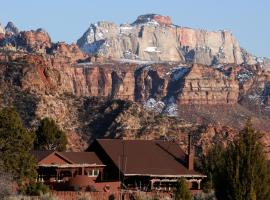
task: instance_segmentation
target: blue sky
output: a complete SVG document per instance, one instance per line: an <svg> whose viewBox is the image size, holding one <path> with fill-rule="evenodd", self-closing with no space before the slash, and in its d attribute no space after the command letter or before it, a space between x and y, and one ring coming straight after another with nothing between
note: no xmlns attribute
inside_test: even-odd
<svg viewBox="0 0 270 200"><path fill-rule="evenodd" d="M240 42L241 46L245 48L250 52L256 55L270 57L270 0L183 0L101 0L46 0L42 1L34 0L9 0L1 2L0 13L0 22L5 25L8 21L12 21L22 30L42 28L46 29L50 34L53 41L65 41L69 43L74 42L83 34L91 22L106 20L115 22L118 24L126 22L133 22L139 14L154 13L171 16L175 24L183 26L213 30L218 30L222 29L231 30Z"/></svg>

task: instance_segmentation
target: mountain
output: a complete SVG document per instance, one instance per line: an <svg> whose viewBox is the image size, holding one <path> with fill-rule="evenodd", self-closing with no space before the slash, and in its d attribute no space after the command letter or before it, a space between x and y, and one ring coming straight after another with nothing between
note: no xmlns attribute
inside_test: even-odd
<svg viewBox="0 0 270 200"><path fill-rule="evenodd" d="M92 26L76 44L67 44L63 42L53 43L48 33L44 29L14 32L10 35L5 30L0 39L0 107L13 106L18 110L28 128L35 128L39 120L44 117L52 117L66 133L69 140L69 149L80 150L87 148L88 143L97 137L120 138L176 139L185 147L187 133L194 133L197 149L202 153L214 143L230 141L244 124L247 118L252 117L255 128L268 134L270 130L269 122L270 116L270 74L269 59L252 56L240 47L230 32L211 32L179 27L172 24L171 18L153 14L140 16L133 24L117 26L113 23L101 22ZM129 58L122 55L127 48L137 46L139 50L131 53ZM268 147L270 142L265 133L263 140ZM174 53L176 43L179 54ZM217 48L224 56L217 53ZM149 52L140 50L148 48ZM9 29L15 25L8 25ZM190 51L194 52L190 58ZM131 37L134 41L129 43ZM206 51L201 51L204 46ZM219 39L223 41L220 45Z"/></svg>
<svg viewBox="0 0 270 200"><path fill-rule="evenodd" d="M156 61L171 61L206 64L205 65L230 63L240 64L244 63L249 64L257 64L257 58L248 53L240 47L239 43L230 31L210 31L181 27L177 25L174 25L170 17L163 16L155 14L140 15L136 21L130 24L123 24L119 26L111 22L99 22L91 25L83 35L77 42L78 46L85 52L93 55L97 54L108 58L111 57L115 59L132 59Z"/></svg>

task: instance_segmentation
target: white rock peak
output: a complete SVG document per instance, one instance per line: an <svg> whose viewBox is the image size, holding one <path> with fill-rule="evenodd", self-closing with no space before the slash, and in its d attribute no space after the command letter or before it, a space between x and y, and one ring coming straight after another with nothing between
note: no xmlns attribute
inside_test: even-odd
<svg viewBox="0 0 270 200"><path fill-rule="evenodd" d="M151 61L157 62L160 61L166 61L187 62L204 64L209 65L227 63L241 64L245 62L249 64L258 62L249 54L244 53L238 42L230 31L209 31L189 28L173 25L170 17L156 14L148 14L139 16L132 24L125 23L119 26L111 22L99 22L91 25L83 35L77 42L79 46L84 52L95 55L99 55L116 59L125 59Z"/></svg>

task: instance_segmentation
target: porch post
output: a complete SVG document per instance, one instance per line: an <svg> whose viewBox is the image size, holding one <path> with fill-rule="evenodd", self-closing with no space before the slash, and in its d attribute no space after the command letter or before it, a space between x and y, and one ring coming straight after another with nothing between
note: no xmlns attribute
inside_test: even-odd
<svg viewBox="0 0 270 200"><path fill-rule="evenodd" d="M56 180L58 183L59 177L59 169L56 169Z"/></svg>
<svg viewBox="0 0 270 200"><path fill-rule="evenodd" d="M82 167L82 176L84 176L84 167Z"/></svg>
<svg viewBox="0 0 270 200"><path fill-rule="evenodd" d="M74 178L74 176L76 169L72 168L70 170L72 178Z"/></svg>
<svg viewBox="0 0 270 200"><path fill-rule="evenodd" d="M199 180L197 181L198 185L198 190L202 189L201 188L201 180Z"/></svg>

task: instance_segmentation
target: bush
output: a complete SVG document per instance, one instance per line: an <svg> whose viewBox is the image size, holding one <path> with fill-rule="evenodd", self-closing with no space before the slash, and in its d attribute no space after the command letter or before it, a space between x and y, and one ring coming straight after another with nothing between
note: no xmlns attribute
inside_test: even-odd
<svg viewBox="0 0 270 200"><path fill-rule="evenodd" d="M36 196L40 196L49 192L49 190L48 186L45 185L41 183L31 183L29 184L28 184L22 187L21 192L21 193L25 195Z"/></svg>
<svg viewBox="0 0 270 200"><path fill-rule="evenodd" d="M66 150L67 140L65 133L63 132L53 119L47 118L45 118L40 121L40 124L37 130L36 131L36 135L35 139L34 144L35 149L42 150L51 150L64 151Z"/></svg>
<svg viewBox="0 0 270 200"><path fill-rule="evenodd" d="M213 192L209 192L211 193L201 193L197 195L194 196L193 200L217 200L215 196L215 193Z"/></svg>
<svg viewBox="0 0 270 200"><path fill-rule="evenodd" d="M12 175L11 175L8 173L0 172L0 199L4 199L4 197L6 197L12 194L12 186L13 182L12 179Z"/></svg>
<svg viewBox="0 0 270 200"><path fill-rule="evenodd" d="M183 178L181 178L177 183L176 191L175 191L174 195L175 200L191 200L192 198L191 193L188 187L186 180Z"/></svg>

